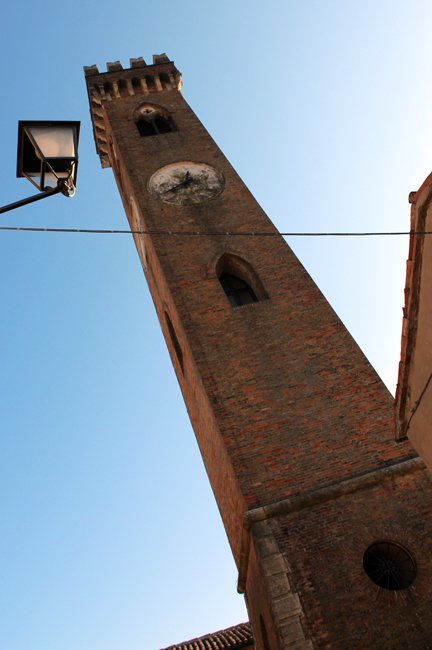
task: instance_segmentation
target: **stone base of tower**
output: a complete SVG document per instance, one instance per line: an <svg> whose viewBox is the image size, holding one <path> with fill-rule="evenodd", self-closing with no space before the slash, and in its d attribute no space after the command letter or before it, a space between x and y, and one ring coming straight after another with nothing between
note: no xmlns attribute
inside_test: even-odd
<svg viewBox="0 0 432 650"><path fill-rule="evenodd" d="M255 523L251 532L253 538L249 552L249 566L245 596L248 611L254 633L256 648L260 650L272 650L278 648L294 648L310 650L314 647L308 634L308 626L299 596L294 590L289 580L289 566L286 555L281 549L277 540L279 527L277 521L269 520Z"/></svg>

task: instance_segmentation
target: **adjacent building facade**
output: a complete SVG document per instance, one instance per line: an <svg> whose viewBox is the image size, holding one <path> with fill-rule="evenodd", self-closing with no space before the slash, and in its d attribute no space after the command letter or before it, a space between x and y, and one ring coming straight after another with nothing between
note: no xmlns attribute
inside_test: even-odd
<svg viewBox="0 0 432 650"><path fill-rule="evenodd" d="M432 239L430 235L432 231L432 173L417 191L410 194L411 212L411 230L406 279L401 352L401 358L396 396L397 428L397 436L401 438L407 435L428 466L432 468L432 303L431 297L432 288Z"/></svg>
<svg viewBox="0 0 432 650"><path fill-rule="evenodd" d="M432 638L432 493L430 475L406 438L394 435L393 399L336 314L181 95L179 73L172 61L160 54L148 65L140 58L131 60L129 69L112 62L102 74L95 65L85 69L96 147L103 167L112 167L160 322L238 569L238 590L244 593L257 650L278 650L286 648L424 648Z"/></svg>

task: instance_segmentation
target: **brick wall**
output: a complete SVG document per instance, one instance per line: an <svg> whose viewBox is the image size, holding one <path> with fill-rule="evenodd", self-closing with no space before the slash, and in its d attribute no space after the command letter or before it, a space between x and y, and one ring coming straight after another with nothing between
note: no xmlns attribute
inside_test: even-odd
<svg viewBox="0 0 432 650"><path fill-rule="evenodd" d="M384 480L370 490L363 490L278 518L275 536L281 556L287 561L288 576L292 590L298 594L307 620L307 631L316 648L378 648L432 648L432 629L430 579L432 568L432 542L430 534L432 523L432 496L429 473L423 470L406 476ZM410 551L417 565L417 575L411 587L400 591L392 591L380 588L367 576L363 568L363 555L368 546L380 540L390 540L401 544Z"/></svg>

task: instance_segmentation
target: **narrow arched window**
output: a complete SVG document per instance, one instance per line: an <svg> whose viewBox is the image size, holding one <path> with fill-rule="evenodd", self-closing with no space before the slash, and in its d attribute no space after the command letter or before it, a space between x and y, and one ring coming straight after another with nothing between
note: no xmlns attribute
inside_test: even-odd
<svg viewBox="0 0 432 650"><path fill-rule="evenodd" d="M146 137L150 136L157 135L158 133L155 128L153 122L142 118L137 121L136 125L141 136Z"/></svg>
<svg viewBox="0 0 432 650"><path fill-rule="evenodd" d="M238 277L228 273L224 273L219 278L219 280L231 305L236 307L259 301L258 300L253 290L245 281Z"/></svg>
<svg viewBox="0 0 432 650"><path fill-rule="evenodd" d="M224 253L219 259L215 266L216 275L230 303L233 307L237 307L268 299L268 295L262 282L252 265L244 259L232 253Z"/></svg>
<svg viewBox="0 0 432 650"><path fill-rule="evenodd" d="M165 73L161 73L159 76L160 81L163 88L164 89L170 89L171 86L169 76Z"/></svg>
<svg viewBox="0 0 432 650"><path fill-rule="evenodd" d="M154 79L154 77L150 75L146 75L145 79L146 81L147 87L150 93L151 92L155 92L156 90L156 85Z"/></svg>
<svg viewBox="0 0 432 650"><path fill-rule="evenodd" d="M162 109L153 105L144 105L146 106L141 106L136 117L136 125L139 132L142 137L146 137L151 136L169 133L174 130L174 125L169 115Z"/></svg>
<svg viewBox="0 0 432 650"><path fill-rule="evenodd" d="M135 94L141 94L143 93L143 89L141 84L141 80L138 78L133 77L131 81L133 90L134 90Z"/></svg>
<svg viewBox="0 0 432 650"><path fill-rule="evenodd" d="M105 93L107 96L113 98L114 96L114 91L113 86L111 82L105 82L103 86Z"/></svg>
<svg viewBox="0 0 432 650"><path fill-rule="evenodd" d="M167 312L165 312L165 316L169 334L177 359L181 369L182 373L184 373L184 365L183 354L182 349L178 340L174 327L170 318Z"/></svg>
<svg viewBox="0 0 432 650"><path fill-rule="evenodd" d="M170 123L167 119L162 116L157 116L154 121L154 126L158 133L167 133L172 131L172 129Z"/></svg>
<svg viewBox="0 0 432 650"><path fill-rule="evenodd" d="M119 79L117 83L120 96L123 97L127 97L130 95L129 94L126 82L124 79Z"/></svg>

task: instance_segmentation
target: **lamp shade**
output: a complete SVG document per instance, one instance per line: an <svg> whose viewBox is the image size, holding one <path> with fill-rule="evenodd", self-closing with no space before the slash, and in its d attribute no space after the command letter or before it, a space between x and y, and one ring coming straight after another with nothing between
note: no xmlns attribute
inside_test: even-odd
<svg viewBox="0 0 432 650"><path fill-rule="evenodd" d="M17 177L27 177L39 190L44 190L50 187L56 187L60 179L69 180L75 185L76 181L78 161L78 143L80 122L54 121L47 122L43 121L20 121L18 132L18 146Z"/></svg>

